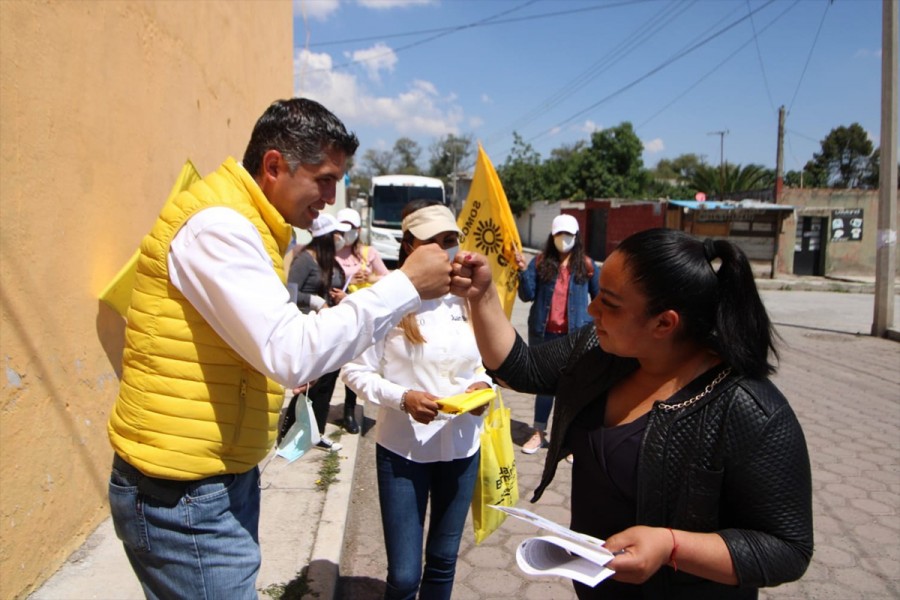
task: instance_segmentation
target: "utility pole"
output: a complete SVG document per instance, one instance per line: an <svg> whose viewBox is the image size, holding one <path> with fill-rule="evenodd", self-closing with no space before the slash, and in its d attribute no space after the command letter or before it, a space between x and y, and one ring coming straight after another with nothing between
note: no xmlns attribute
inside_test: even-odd
<svg viewBox="0 0 900 600"><path fill-rule="evenodd" d="M777 205L783 195L784 177L783 154L785 113L785 107L782 105L779 109L777 140L776 167L776 176L774 196L774 201Z"/></svg>
<svg viewBox="0 0 900 600"><path fill-rule="evenodd" d="M900 332L893 328L893 304L896 273L897 223L897 164L898 118L897 110L898 94L898 5L897 0L883 0L882 25L881 154L880 158L879 203L876 245L876 273L874 319L871 332L873 336L884 337L900 340Z"/></svg>
<svg viewBox="0 0 900 600"><path fill-rule="evenodd" d="M728 134L729 130L728 129L719 131L709 132L708 135L720 135L720 183L719 200L723 200L725 191L725 174L724 151L724 136Z"/></svg>

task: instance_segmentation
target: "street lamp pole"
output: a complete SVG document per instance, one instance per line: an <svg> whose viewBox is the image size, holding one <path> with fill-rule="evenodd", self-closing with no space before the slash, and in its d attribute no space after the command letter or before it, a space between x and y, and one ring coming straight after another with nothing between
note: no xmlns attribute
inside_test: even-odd
<svg viewBox="0 0 900 600"><path fill-rule="evenodd" d="M722 200L724 195L725 181L724 149L724 136L728 134L729 130L725 130L708 132L708 135L720 135L720 186L719 199Z"/></svg>

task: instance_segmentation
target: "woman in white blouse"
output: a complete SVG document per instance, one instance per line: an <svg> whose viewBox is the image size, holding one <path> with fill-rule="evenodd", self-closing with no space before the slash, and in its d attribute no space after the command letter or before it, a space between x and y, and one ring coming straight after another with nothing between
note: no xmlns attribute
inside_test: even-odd
<svg viewBox="0 0 900 600"><path fill-rule="evenodd" d="M382 340L342 369L342 380L368 402L377 404L376 455L379 496L388 563L385 599L414 599L418 591L423 599L450 599L459 546L477 475L483 409L451 417L439 412L437 399L491 386L491 379L484 371L463 300L449 294L439 299L423 301L419 310L408 315ZM410 202L404 209L402 224L403 238L399 255L399 265L416 247L434 242L441 246L453 259L457 250L460 232L450 210L436 202L423 200ZM426 509L430 496L431 506L423 569L422 556Z"/></svg>

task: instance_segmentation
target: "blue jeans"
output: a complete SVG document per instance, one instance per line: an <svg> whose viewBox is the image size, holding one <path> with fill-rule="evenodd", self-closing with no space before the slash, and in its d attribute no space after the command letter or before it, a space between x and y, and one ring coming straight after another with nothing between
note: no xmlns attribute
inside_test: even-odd
<svg viewBox="0 0 900 600"><path fill-rule="evenodd" d="M239 475L226 475L210 477L188 484L182 496L172 508L137 489L142 476L139 471L120 459L114 462L109 485L110 506L116 533L123 543L126 554L148 599L257 599L256 581L261 559L258 536L260 498L258 467Z"/></svg>
<svg viewBox="0 0 900 600"><path fill-rule="evenodd" d="M535 395L533 428L542 431L546 431L554 401L554 395L539 395ZM536 346L549 341L563 337L568 334L562 333L545 333L543 336L529 335L528 346Z"/></svg>
<svg viewBox="0 0 900 600"><path fill-rule="evenodd" d="M450 600L460 541L473 494L478 471L480 451L470 457L446 462L415 463L376 444L376 458L380 505L388 563L385 600L413 600L418 590L422 600ZM422 555L424 524L429 493L431 497L431 508L423 571Z"/></svg>

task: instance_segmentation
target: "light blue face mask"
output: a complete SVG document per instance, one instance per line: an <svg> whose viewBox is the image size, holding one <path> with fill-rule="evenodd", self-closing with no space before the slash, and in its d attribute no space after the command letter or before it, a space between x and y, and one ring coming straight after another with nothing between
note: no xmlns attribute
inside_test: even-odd
<svg viewBox="0 0 900 600"><path fill-rule="evenodd" d="M452 263L459 250L459 246L457 245L450 248L444 249L447 254L448 254L449 260Z"/></svg>
<svg viewBox="0 0 900 600"><path fill-rule="evenodd" d="M295 421L283 437L276 450L276 454L286 459L289 464L300 458L314 445L318 443L320 439L310 400L301 393L294 407Z"/></svg>

